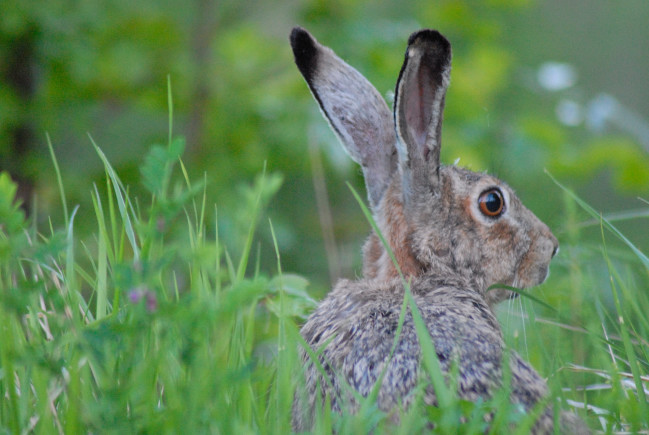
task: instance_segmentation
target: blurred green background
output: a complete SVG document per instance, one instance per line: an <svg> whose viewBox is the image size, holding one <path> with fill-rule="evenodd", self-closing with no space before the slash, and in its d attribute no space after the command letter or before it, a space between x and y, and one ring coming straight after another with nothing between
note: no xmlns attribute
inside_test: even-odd
<svg viewBox="0 0 649 435"><path fill-rule="evenodd" d="M649 100L646 96L649 66L649 1L610 2L606 0L536 1L517 0L389 1L348 0L316 1L105 0L101 1L49 0L4 0L0 14L0 167L20 183L24 201L41 225L62 223L60 200L45 135L49 134L61 168L69 205L80 204L77 232L94 233L91 197L92 183L101 183L105 173L87 135L93 137L137 197L143 189L138 168L151 145L166 142L168 131L167 76L172 83L174 134L187 137L187 150L183 159L193 180L207 179L208 203L217 203L221 238L235 250L247 231L241 218L242 184L250 183L263 168L283 176L283 185L268 210L278 237L283 269L309 277L317 291L325 291L336 278L360 276L360 247L370 228L345 183L349 180L358 191L364 191L360 171L343 152L319 112L294 64L287 38L293 25L302 25L361 72L390 100L409 33L423 27L437 28L451 40L454 52L452 82L447 99L442 160L500 176L516 189L521 199L563 239L565 218L562 192L544 172L544 168L605 214L646 214L647 204L637 198L649 199ZM646 218L619 222L619 226L645 253L649 248ZM268 225L261 224L261 268L276 267ZM599 238L599 226L584 227L587 235Z"/></svg>

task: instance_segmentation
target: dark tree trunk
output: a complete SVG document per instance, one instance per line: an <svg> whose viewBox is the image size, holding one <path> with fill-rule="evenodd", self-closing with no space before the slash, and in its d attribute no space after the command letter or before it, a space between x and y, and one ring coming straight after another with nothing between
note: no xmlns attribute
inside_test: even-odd
<svg viewBox="0 0 649 435"><path fill-rule="evenodd" d="M9 127L8 136L10 141L9 146L0 162L0 170L8 172L18 185L17 197L22 201L24 210L29 213L29 207L34 187L34 180L33 175L28 167L29 157L34 149L35 139L30 108L36 88L35 71L35 56L36 30L30 27L23 33L13 38L8 41L8 52L2 81L8 86L17 98L20 103L18 120L15 124Z"/></svg>

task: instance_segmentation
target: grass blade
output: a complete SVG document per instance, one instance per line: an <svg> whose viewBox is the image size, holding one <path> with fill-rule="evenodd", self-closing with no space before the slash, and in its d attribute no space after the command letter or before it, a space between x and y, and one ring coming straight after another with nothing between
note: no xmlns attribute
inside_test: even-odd
<svg viewBox="0 0 649 435"><path fill-rule="evenodd" d="M106 171L111 180L118 205L123 222L125 231L132 248L135 261L138 261L140 257L140 252L137 243L134 230L124 197L121 192L123 188L119 179L116 173L103 152L94 141L92 137L89 135L91 142L103 163Z"/></svg>
<svg viewBox="0 0 649 435"><path fill-rule="evenodd" d="M264 164L258 188L259 188L253 208L250 214L250 223L248 232L243 251L241 255L237 271L236 279L239 280L243 279L247 268L249 257L252 246L254 234L257 226L257 222L262 205L262 197L264 189L263 189L266 178L266 164Z"/></svg>
<svg viewBox="0 0 649 435"><path fill-rule="evenodd" d="M558 187L559 187L581 207L585 211L594 218L599 220L605 228L614 234L619 239L630 248L633 253L641 260L645 267L649 269L649 258L643 253L625 236L613 225L598 212L588 204L580 198L573 192L559 182L546 170L545 172Z"/></svg>
<svg viewBox="0 0 649 435"><path fill-rule="evenodd" d="M95 319L100 320L107 315L107 304L108 300L107 291L107 266L108 262L107 247L108 237L104 215L100 197L96 186L94 186L94 194L92 198L95 212L97 219L99 233L97 237L98 244L97 251L97 277L95 287L97 297L96 306L96 312Z"/></svg>
<svg viewBox="0 0 649 435"><path fill-rule="evenodd" d="M556 308L553 307L547 303L534 296L530 293L518 288L502 284L494 284L487 288L487 292L493 290L500 289L504 289L512 292L529 299L538 304L552 311L557 312Z"/></svg>
<svg viewBox="0 0 649 435"><path fill-rule="evenodd" d="M623 283L613 277L617 274L612 263L609 258L602 228L603 252L609 271L610 286L618 317L617 319L625 351L634 380L638 396L638 404L643 415L648 415L647 400L642 380L641 371L631 340L627 323L625 317L621 302L617 290L616 281L621 284Z"/></svg>
<svg viewBox="0 0 649 435"><path fill-rule="evenodd" d="M69 220L68 211L67 207L67 203L60 170L53 148L49 134L46 133L46 137L49 150L52 161L54 167L62 203L64 215L65 223L67 227Z"/></svg>

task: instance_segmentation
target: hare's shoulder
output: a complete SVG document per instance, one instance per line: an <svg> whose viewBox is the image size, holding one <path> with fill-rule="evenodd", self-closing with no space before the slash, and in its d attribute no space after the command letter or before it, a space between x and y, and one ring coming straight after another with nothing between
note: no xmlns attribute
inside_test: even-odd
<svg viewBox="0 0 649 435"><path fill-rule="evenodd" d="M336 286L311 315L302 329L303 336L310 345L317 348L323 345L336 349L338 354L354 350L358 352L373 348L383 348L394 337L397 330L404 300L404 290L400 281L380 282L367 280L351 281L343 280ZM456 348L466 342L472 344L481 342L494 343L499 347L503 345L499 325L483 296L468 288L447 280L425 278L413 280L410 286L413 298L428 330L435 343L443 347ZM409 307L406 311L400 340L408 341L410 336L416 337L411 311Z"/></svg>
<svg viewBox="0 0 649 435"><path fill-rule="evenodd" d="M398 316L403 297L403 291L399 289L397 283L384 283L367 280L352 281L348 280L341 280L327 296L319 304L302 328L301 332L306 341L315 347L336 337L340 340L340 334L355 328L354 326L373 318L377 312L393 313L395 309Z"/></svg>

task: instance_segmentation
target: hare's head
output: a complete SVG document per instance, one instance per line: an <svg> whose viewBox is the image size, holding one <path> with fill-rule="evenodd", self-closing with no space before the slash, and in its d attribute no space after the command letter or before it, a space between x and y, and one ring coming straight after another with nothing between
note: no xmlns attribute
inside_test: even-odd
<svg viewBox="0 0 649 435"><path fill-rule="evenodd" d="M445 96L450 77L451 51L449 42L437 31L423 30L410 35L404 63L397 82L393 115L379 93L360 73L336 56L332 50L321 45L305 29L295 28L290 36L296 63L332 128L353 160L362 166L371 207L380 230L389 244L402 271L410 276L432 273L458 275L473 281L480 292L494 284L528 287L539 284L547 277L550 260L558 250L558 244L548 227L526 208L506 184L496 178L453 166L440 165L441 129ZM388 279L396 276L396 270L376 234L372 234L364 247L364 273L367 279ZM509 292L497 291L488 294L490 302L502 300Z"/></svg>

